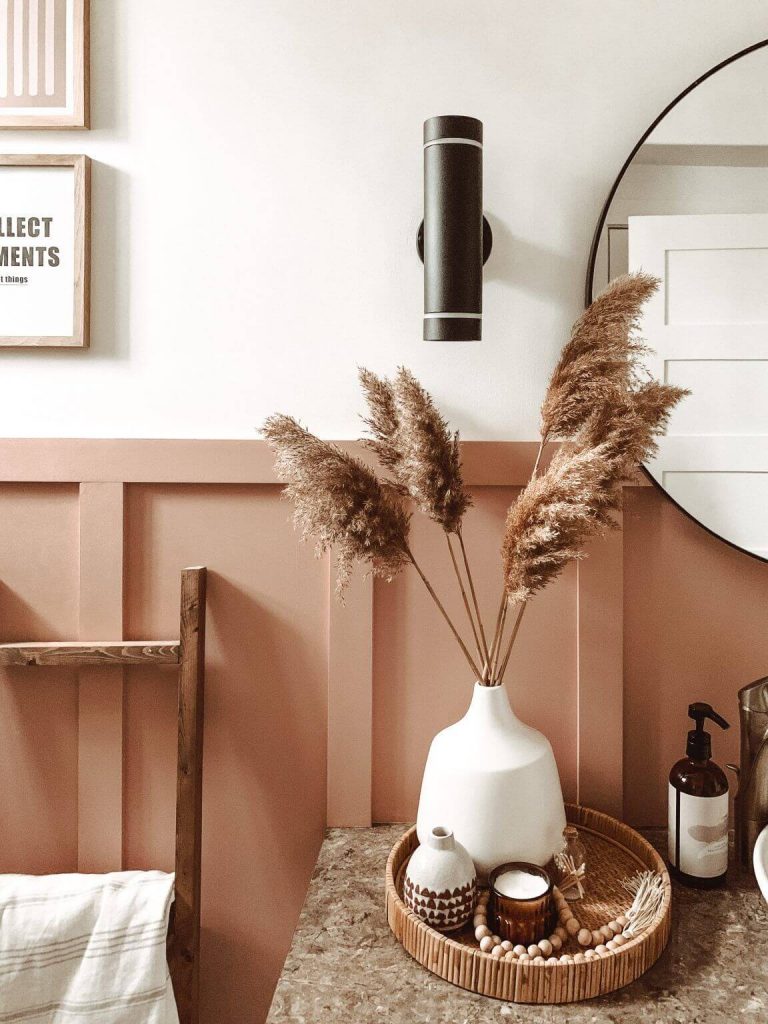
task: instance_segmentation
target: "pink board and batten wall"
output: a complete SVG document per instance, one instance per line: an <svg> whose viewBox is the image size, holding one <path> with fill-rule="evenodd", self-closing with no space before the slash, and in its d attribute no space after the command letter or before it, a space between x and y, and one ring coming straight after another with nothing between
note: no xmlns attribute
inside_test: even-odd
<svg viewBox="0 0 768 1024"><path fill-rule="evenodd" d="M178 573L187 563L209 566L203 877L203 1022L263 1020L326 824L364 825L371 820L413 820L423 759L433 733L463 713L472 683L416 579L406 574L390 585L356 577L343 608L332 600L332 567L296 541L266 447L257 441L0 440L0 638L10 640L171 638L178 630ZM715 737L718 761L737 758L736 690L768 670L768 635L764 627L768 567L709 537L650 486L627 487L623 531L593 545L590 558L568 570L527 612L508 678L513 702L521 717L545 731L553 744L567 797L613 811L638 824L664 821L666 772L683 751L688 701L707 699L735 724L729 735ZM80 674L54 669L4 669L0 695L0 870L36 872L172 865L175 716L174 672L112 669ZM533 444L478 442L464 445L465 470L475 501L465 529L489 619L499 588L498 544L505 509L531 467ZM458 616L440 535L415 518L413 543Z"/></svg>

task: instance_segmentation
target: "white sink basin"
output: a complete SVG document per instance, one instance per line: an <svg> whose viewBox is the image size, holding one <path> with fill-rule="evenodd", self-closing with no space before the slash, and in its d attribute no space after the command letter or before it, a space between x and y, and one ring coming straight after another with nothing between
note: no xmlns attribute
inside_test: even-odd
<svg viewBox="0 0 768 1024"><path fill-rule="evenodd" d="M768 827L765 827L759 835L754 848L753 857L753 863L755 875L760 889L765 900L768 902Z"/></svg>

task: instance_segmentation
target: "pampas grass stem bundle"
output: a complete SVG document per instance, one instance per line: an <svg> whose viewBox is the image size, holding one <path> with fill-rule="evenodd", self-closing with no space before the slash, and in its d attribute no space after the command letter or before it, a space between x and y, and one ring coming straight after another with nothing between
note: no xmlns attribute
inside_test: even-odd
<svg viewBox="0 0 768 1024"><path fill-rule="evenodd" d="M656 291L659 283L657 279L645 273L634 273L614 279L577 320L551 377L541 412L541 436L544 443L552 439L572 437L593 409L608 405L632 385L639 359L647 350L638 334L643 305Z"/></svg>
<svg viewBox="0 0 768 1024"><path fill-rule="evenodd" d="M367 562L373 575L389 580L395 577L410 559L408 545L410 514L406 511L401 497L382 484L371 470L360 461L312 434L290 416L272 415L265 424L262 432L276 453L276 470L286 485L284 494L294 505L294 523L304 538L315 537L318 557L331 546L336 547L338 568L337 591L342 596L355 562Z"/></svg>
<svg viewBox="0 0 768 1024"><path fill-rule="evenodd" d="M472 612L451 541L450 535L446 532L445 537L451 561L458 584L462 599L472 632L478 654L483 661L483 675L485 675L487 668L487 654L484 658L484 644L482 644L476 627L474 617ZM481 621L478 616L478 622L481 626Z"/></svg>
<svg viewBox="0 0 768 1024"><path fill-rule="evenodd" d="M409 553L411 562L450 629L476 678L479 678L481 674L456 628L434 590L428 579L413 556Z"/></svg>
<svg viewBox="0 0 768 1024"><path fill-rule="evenodd" d="M368 407L368 416L363 420L372 436L366 442L383 467L392 473L392 486L412 499L421 512L440 525L445 532L452 565L474 640L478 658L487 672L489 653L471 571L461 530L461 521L472 500L462 479L458 432L452 433L430 396L408 369L400 367L393 381L382 378L364 368L359 368L359 378ZM471 607L451 541L452 533L458 538L471 601Z"/></svg>
<svg viewBox="0 0 768 1024"><path fill-rule="evenodd" d="M486 637L484 630L472 574L461 527L459 526L457 533L465 570L471 594L480 633L480 637L485 658L485 665L488 666L490 659L490 653Z"/></svg>
<svg viewBox="0 0 768 1024"><path fill-rule="evenodd" d="M534 594L551 582L569 561L583 557L586 541L615 526L613 513L621 508L623 483L640 463L647 461L656 451L658 437L665 431L672 408L689 392L651 379L643 381L641 360L648 350L638 335L643 303L658 289L658 280L640 272L615 279L577 321L550 380L542 407L540 444L531 479L508 512L502 552L505 600L525 604ZM557 438L562 443L544 473L537 475L546 444ZM517 633L514 629L494 682L502 682Z"/></svg>
<svg viewBox="0 0 768 1024"><path fill-rule="evenodd" d="M358 377L368 406L366 443L386 475L381 479L363 462L311 434L290 416L272 415L262 430L275 451L277 471L294 506L294 522L304 537L314 536L318 556L333 545L338 555L338 593L342 596L354 562L365 562L374 576L391 581L408 563L416 570L478 681L491 687L502 683L529 600L558 576L567 563L583 557L588 540L616 526L614 513L621 508L623 483L654 454L673 408L687 392L652 379L641 366L647 350L639 334L643 305L658 287L658 280L638 272L614 280L576 322L550 379L542 406L540 443L529 481L507 511L501 554L503 585L493 633L486 635L463 532L463 519L473 501L463 481L458 432L452 432L427 391L404 366L389 380L361 367ZM410 548L408 501L444 531L451 565L476 650L474 657ZM545 451L554 440L560 444L542 470Z"/></svg>
<svg viewBox="0 0 768 1024"><path fill-rule="evenodd" d="M493 678L499 686L503 679L520 626L522 621L523 615L527 606L527 602L522 602L519 606L517 614L509 640L505 656Z"/></svg>
<svg viewBox="0 0 768 1024"><path fill-rule="evenodd" d="M355 562L368 562L372 575L391 580L408 563L413 565L452 632L475 675L480 673L438 596L413 556L408 543L410 515L405 511L400 494L379 481L373 472L361 462L312 434L290 416L274 415L267 420L263 429L264 435L277 454L276 467L286 485L284 494L294 505L294 522L304 538L315 537L318 557L331 546L336 547L338 568L337 591L342 597Z"/></svg>

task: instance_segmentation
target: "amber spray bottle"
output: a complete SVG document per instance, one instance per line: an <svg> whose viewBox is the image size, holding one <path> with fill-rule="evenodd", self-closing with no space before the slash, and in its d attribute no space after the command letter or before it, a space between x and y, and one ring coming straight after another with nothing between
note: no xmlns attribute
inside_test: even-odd
<svg viewBox="0 0 768 1024"><path fill-rule="evenodd" d="M728 864L728 781L723 771L711 758L711 736L703 727L707 717L725 730L730 725L706 703L698 702L689 705L688 714L696 723L696 728L688 732L686 756L672 767L669 777L668 800L669 838L668 856L671 875L685 884L699 888L714 888L724 883Z"/></svg>

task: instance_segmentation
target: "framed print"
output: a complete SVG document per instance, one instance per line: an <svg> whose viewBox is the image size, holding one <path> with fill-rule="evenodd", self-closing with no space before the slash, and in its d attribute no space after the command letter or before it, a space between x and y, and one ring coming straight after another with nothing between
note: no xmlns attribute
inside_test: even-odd
<svg viewBox="0 0 768 1024"><path fill-rule="evenodd" d="M88 128L89 30L89 0L0 0L0 128Z"/></svg>
<svg viewBox="0 0 768 1024"><path fill-rule="evenodd" d="M0 347L88 347L90 281L90 162L84 155L0 155Z"/></svg>

